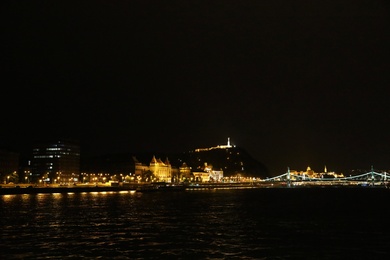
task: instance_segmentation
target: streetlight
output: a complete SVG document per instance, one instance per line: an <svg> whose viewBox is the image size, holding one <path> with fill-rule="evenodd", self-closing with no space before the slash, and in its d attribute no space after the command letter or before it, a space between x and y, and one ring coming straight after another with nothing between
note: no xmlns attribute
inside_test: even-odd
<svg viewBox="0 0 390 260"><path fill-rule="evenodd" d="M7 176L7 183L9 183L9 180L10 176Z"/></svg>

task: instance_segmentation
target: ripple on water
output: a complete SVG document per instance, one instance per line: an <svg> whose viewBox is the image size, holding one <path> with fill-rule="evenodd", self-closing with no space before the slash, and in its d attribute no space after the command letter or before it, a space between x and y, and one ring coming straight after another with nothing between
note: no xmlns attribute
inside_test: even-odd
<svg viewBox="0 0 390 260"><path fill-rule="evenodd" d="M381 258L389 254L390 242L389 226L384 224L389 220L389 213L372 207L360 215L355 204L350 207L337 204L340 193L332 199L332 194L327 195L334 202L320 206L311 206L315 201L316 193L309 194L304 203L296 203L285 208L281 206L281 199L273 199L266 191L240 190L230 191L223 190L215 192L181 192L173 194L145 194L138 196L120 193L92 194L65 194L38 196L13 195L12 197L1 198L0 227L2 234L2 255L4 259L157 259L165 258L180 259L287 259L297 258L324 259L342 259L355 255L363 257ZM359 196L361 205L370 205L372 198L367 200ZM294 195L290 193L288 201L294 202ZM348 222L350 212L356 212ZM335 217L335 213L342 217ZM302 194L295 198L301 198Z"/></svg>

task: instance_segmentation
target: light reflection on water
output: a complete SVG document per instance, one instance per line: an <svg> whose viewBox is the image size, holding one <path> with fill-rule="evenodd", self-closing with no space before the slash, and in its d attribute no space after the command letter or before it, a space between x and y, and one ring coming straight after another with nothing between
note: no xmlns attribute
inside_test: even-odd
<svg viewBox="0 0 390 260"><path fill-rule="evenodd" d="M381 258L389 254L388 248L390 239L388 222L390 214L377 208L390 197L381 193L379 196L355 194L356 202L352 201L343 202L340 192L332 191L305 191L305 194L283 190L278 192L260 189L255 190L231 190L160 193L120 192L63 193L27 195L4 195L0 197L1 259L97 259L159 259L163 258L180 259L285 259L293 258L306 259L344 259L353 255ZM365 205L366 211L361 211L361 205Z"/></svg>

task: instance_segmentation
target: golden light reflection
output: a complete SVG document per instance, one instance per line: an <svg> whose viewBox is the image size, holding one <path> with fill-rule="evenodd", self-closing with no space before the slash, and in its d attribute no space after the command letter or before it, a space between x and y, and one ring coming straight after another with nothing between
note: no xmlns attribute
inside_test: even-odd
<svg viewBox="0 0 390 260"><path fill-rule="evenodd" d="M17 196L15 195L2 195L2 198L4 198L4 202L9 202L15 198Z"/></svg>
<svg viewBox="0 0 390 260"><path fill-rule="evenodd" d="M119 193L123 194L124 193L129 194L127 193L133 194L137 191L135 190L128 190L130 191L125 190L123 191L119 191Z"/></svg>
<svg viewBox="0 0 390 260"><path fill-rule="evenodd" d="M40 198L48 196L51 196L51 194L43 193L37 193L37 196Z"/></svg>
<svg viewBox="0 0 390 260"><path fill-rule="evenodd" d="M30 199L32 197L28 194L22 194L22 200L25 201Z"/></svg>

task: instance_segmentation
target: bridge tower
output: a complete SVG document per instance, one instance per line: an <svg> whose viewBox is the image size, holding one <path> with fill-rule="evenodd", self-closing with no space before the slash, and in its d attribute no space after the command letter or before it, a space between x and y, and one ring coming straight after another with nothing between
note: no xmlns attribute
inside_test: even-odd
<svg viewBox="0 0 390 260"><path fill-rule="evenodd" d="M374 186L375 182L374 171L373 170L373 166L371 166L371 185Z"/></svg>
<svg viewBox="0 0 390 260"><path fill-rule="evenodd" d="M290 169L291 168L287 167L287 187L291 187L291 180Z"/></svg>

